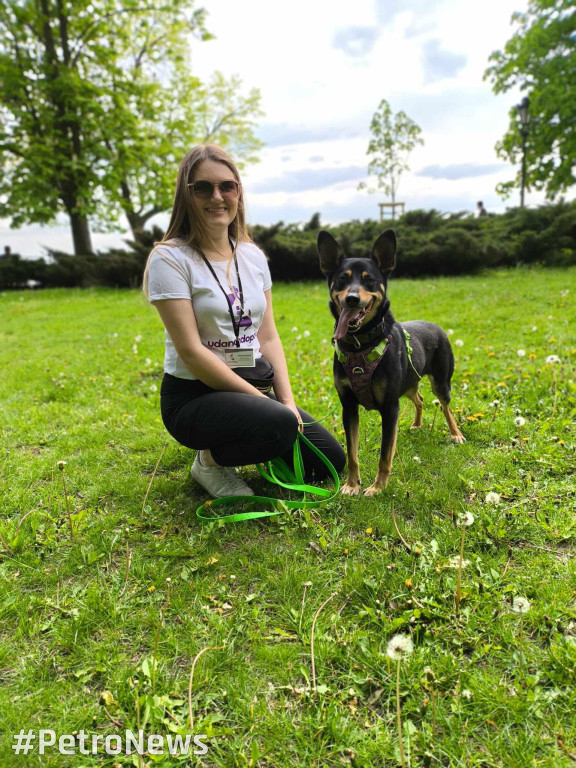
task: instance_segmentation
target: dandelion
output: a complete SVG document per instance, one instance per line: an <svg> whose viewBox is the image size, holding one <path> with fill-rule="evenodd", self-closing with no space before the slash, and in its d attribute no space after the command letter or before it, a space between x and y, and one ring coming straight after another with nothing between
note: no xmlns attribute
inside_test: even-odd
<svg viewBox="0 0 576 768"><path fill-rule="evenodd" d="M138 352L138 348L137 344L133 344L132 349L133 354L137 354Z"/></svg>
<svg viewBox="0 0 576 768"><path fill-rule="evenodd" d="M455 598L455 609L456 615L458 615L461 598L461 588L462 572L464 567L464 562L463 557L465 537L466 528L472 525L475 519L471 512L466 512L459 516L459 523L462 528L462 533L460 546L458 567L457 584Z"/></svg>
<svg viewBox="0 0 576 768"><path fill-rule="evenodd" d="M556 355L548 355L545 360L546 364L552 365L561 363L561 359Z"/></svg>
<svg viewBox="0 0 576 768"><path fill-rule="evenodd" d="M460 568L460 559L459 555L453 557L448 560L448 568ZM462 560L461 565L462 569L464 569L470 565L471 560Z"/></svg>
<svg viewBox="0 0 576 768"><path fill-rule="evenodd" d="M519 614L523 614L528 612L531 608L531 604L526 598L522 597L516 597L513 601L511 608L512 611Z"/></svg>
<svg viewBox="0 0 576 768"><path fill-rule="evenodd" d="M150 358L146 358L145 360L145 364L146 366L150 366L152 364L152 360Z"/></svg>
<svg viewBox="0 0 576 768"><path fill-rule="evenodd" d="M157 389L157 385L153 384L149 388L151 392L156 392L158 388Z"/></svg>
<svg viewBox="0 0 576 768"><path fill-rule="evenodd" d="M462 384L462 390L465 391L468 389L468 383L464 382Z"/></svg>
<svg viewBox="0 0 576 768"><path fill-rule="evenodd" d="M310 336L310 332L309 330L305 330L303 333L304 338L305 337L309 337Z"/></svg>
<svg viewBox="0 0 576 768"><path fill-rule="evenodd" d="M66 508L70 531L70 537L72 541L74 538L74 534L69 505L65 477L64 469L67 463L66 461L57 461L57 467L61 473L63 490Z"/></svg>
<svg viewBox="0 0 576 768"><path fill-rule="evenodd" d="M454 346L462 347L464 344L463 340L459 339L456 339L454 343L456 345Z"/></svg>
<svg viewBox="0 0 576 768"><path fill-rule="evenodd" d="M530 601L523 597L515 597L510 607L513 612L520 615L519 632L519 675L522 679L523 672L522 668L523 658L523 615L529 611L531 607Z"/></svg>
<svg viewBox="0 0 576 768"><path fill-rule="evenodd" d="M139 343L142 341L142 337L141 335L137 335L134 339L134 342Z"/></svg>
<svg viewBox="0 0 576 768"><path fill-rule="evenodd" d="M447 334L449 335L453 335L454 333L454 329L450 328L447 330Z"/></svg>
<svg viewBox="0 0 576 768"><path fill-rule="evenodd" d="M501 498L499 494L495 492L490 492L486 495L485 502L487 504L499 504L501 500Z"/></svg>
<svg viewBox="0 0 576 768"><path fill-rule="evenodd" d="M467 699L467 700L471 700L473 695L471 691L467 689L463 689L461 693L461 697Z"/></svg>
<svg viewBox="0 0 576 768"><path fill-rule="evenodd" d="M291 332L294 333L296 333L298 331L298 327L294 326L291 328Z"/></svg>
<svg viewBox="0 0 576 768"><path fill-rule="evenodd" d="M522 416L517 416L514 420L514 422L517 427L521 427L525 425L526 421L525 420Z"/></svg>
<svg viewBox="0 0 576 768"><path fill-rule="evenodd" d="M422 460L421 459L419 456L414 456L413 459L413 461L417 463L421 463Z"/></svg>
<svg viewBox="0 0 576 768"><path fill-rule="evenodd" d="M396 635L388 642L386 654L389 658L397 662L396 690L397 720L399 749L401 760L402 768L406 768L405 756L402 735L401 704L400 701L400 669L402 660L413 652L413 644L410 635Z"/></svg>
<svg viewBox="0 0 576 768"><path fill-rule="evenodd" d="M474 523L475 519L473 514L469 512L465 512L459 516L459 525L463 527L470 527Z"/></svg>
<svg viewBox="0 0 576 768"><path fill-rule="evenodd" d="M557 385L556 372L553 367L554 395L552 416L556 415L555 414L557 397ZM561 363L561 359L556 355L550 355L546 357L545 363L553 366Z"/></svg>
<svg viewBox="0 0 576 768"><path fill-rule="evenodd" d="M401 661L413 652L413 643L409 635L395 635L389 642L387 646L386 655L391 659L395 661Z"/></svg>
<svg viewBox="0 0 576 768"><path fill-rule="evenodd" d="M520 348L517 352L518 357L524 357L526 354L525 350L521 349Z"/></svg>
<svg viewBox="0 0 576 768"><path fill-rule="evenodd" d="M533 326L531 329L532 332L536 332L537 330L537 326Z"/></svg>

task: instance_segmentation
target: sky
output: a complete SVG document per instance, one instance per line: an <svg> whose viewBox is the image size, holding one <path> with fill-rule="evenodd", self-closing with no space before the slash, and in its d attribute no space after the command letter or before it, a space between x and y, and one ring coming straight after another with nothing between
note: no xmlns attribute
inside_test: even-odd
<svg viewBox="0 0 576 768"><path fill-rule="evenodd" d="M505 202L495 192L496 184L514 177L515 169L496 157L495 144L507 130L509 109L523 96L519 90L496 96L483 78L491 51L501 49L516 30L511 21L512 12L525 10L528 0L484 0L480 3L451 0L295 0L283 4L269 0L206 0L207 26L216 39L192 44L191 66L194 74L206 81L215 70L240 77L246 92L255 87L261 91L263 115L257 133L265 144L258 163L245 169L242 176L249 224L307 221L318 211L323 225L379 216L378 203L388 199L381 191L373 194L358 190L358 183L367 179L370 121L382 98L387 100L393 112L403 111L421 127L424 146L416 148L409 157L410 171L402 176L396 200L405 202L406 210L434 208L442 212L475 211L479 199L489 212L503 212L507 205L518 205L519 192ZM60 226L10 229L8 221L0 221L0 252L6 244L24 256L42 255L43 246L73 251L65 216ZM94 248L101 250L122 244L127 233L105 234L93 233ZM527 193L527 205L543 203L543 194ZM168 222L167 213L151 221L162 227Z"/></svg>

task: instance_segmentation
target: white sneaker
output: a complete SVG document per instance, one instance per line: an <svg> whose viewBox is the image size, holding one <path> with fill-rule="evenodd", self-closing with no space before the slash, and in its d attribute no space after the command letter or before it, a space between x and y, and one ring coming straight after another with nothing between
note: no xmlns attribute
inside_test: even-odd
<svg viewBox="0 0 576 768"><path fill-rule="evenodd" d="M214 497L217 498L228 496L247 496L254 495L253 491L242 479L236 472L234 468L217 466L211 467L205 467L201 464L197 455L191 469L191 475L200 485Z"/></svg>

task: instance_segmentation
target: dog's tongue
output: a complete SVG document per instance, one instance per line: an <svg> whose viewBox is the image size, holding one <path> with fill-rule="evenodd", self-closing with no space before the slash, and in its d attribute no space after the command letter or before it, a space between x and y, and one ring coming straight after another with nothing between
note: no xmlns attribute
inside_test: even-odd
<svg viewBox="0 0 576 768"><path fill-rule="evenodd" d="M348 327L351 321L359 316L360 312L357 308L343 308L339 316L337 325L334 334L334 338L338 340L342 339L346 334L348 330Z"/></svg>

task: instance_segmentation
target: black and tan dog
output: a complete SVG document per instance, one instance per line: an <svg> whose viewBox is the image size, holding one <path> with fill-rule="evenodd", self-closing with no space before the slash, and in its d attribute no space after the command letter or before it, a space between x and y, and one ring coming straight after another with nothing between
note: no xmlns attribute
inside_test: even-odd
<svg viewBox="0 0 576 768"><path fill-rule="evenodd" d="M399 323L394 320L386 293L388 277L396 265L396 238L393 230L387 230L374 243L370 258L347 258L335 239L326 231L319 232L318 247L322 272L327 276L331 299L330 308L336 320L333 340L335 345L334 380L342 406L348 456L348 476L341 493L353 495L360 493L361 484L358 461L358 405L381 412L382 434L380 457L376 479L364 492L364 496L372 496L385 489L390 476L397 435L400 396L407 396L415 405L414 428L422 425L422 397L418 388L421 377L428 376L433 391L440 402L449 428L451 440L458 443L466 442L449 407L451 396L451 379L454 369L454 357L446 333L437 325L423 321Z"/></svg>

